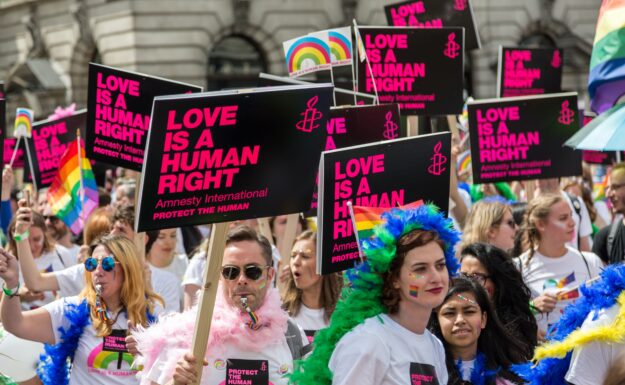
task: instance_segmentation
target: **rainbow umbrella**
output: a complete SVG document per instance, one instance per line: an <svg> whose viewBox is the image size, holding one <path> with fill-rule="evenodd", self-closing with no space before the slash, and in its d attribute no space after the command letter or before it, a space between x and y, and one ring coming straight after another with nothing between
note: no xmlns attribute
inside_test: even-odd
<svg viewBox="0 0 625 385"><path fill-rule="evenodd" d="M625 103L621 103L611 108L607 111L601 114L586 125L565 142L564 145L577 149L601 151L621 151L625 150Z"/></svg>

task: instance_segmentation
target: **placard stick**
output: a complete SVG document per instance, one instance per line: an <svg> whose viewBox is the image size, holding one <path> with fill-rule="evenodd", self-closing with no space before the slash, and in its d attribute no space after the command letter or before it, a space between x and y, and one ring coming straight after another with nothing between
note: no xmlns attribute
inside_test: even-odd
<svg viewBox="0 0 625 385"><path fill-rule="evenodd" d="M196 385L201 383L203 365L212 319L217 292L219 279L229 224L229 222L223 223L213 224L207 251L207 263L204 272L204 285L201 292L197 310L194 334L192 344L192 349L193 355L196 359L196 363L197 381ZM180 383L174 382L175 385Z"/></svg>
<svg viewBox="0 0 625 385"><path fill-rule="evenodd" d="M257 219L258 224L260 233L266 238L267 238L271 245L274 245L274 242L271 229L269 222L269 218L261 218Z"/></svg>
<svg viewBox="0 0 625 385"><path fill-rule="evenodd" d="M139 252L139 257L147 263L145 249L146 247L145 232L135 232L134 240L133 240L137 249L138 254ZM135 177L135 195L134 199L135 205L135 216L138 216L139 214L137 210L139 199L139 195L141 179L141 173L136 172Z"/></svg>
<svg viewBox="0 0 625 385"><path fill-rule="evenodd" d="M454 137L459 137L459 133L457 125L456 117L453 115L447 115L447 120L449 127L450 131Z"/></svg>
<svg viewBox="0 0 625 385"><path fill-rule="evenodd" d="M535 195L535 180L526 180L524 184L527 202L531 201Z"/></svg>
<svg viewBox="0 0 625 385"><path fill-rule="evenodd" d="M281 258L280 266L288 266L292 247L297 233L297 225L299 221L299 213L295 214L289 214L287 217L286 227L282 239L278 241L278 251L280 252ZM278 287L281 293L286 289L283 282L282 283L278 278L277 283Z"/></svg>
<svg viewBox="0 0 625 385"><path fill-rule="evenodd" d="M22 137L18 135L17 139L13 152L9 165L9 167L13 168L13 164L16 157L20 142L20 141Z"/></svg>
<svg viewBox="0 0 625 385"><path fill-rule="evenodd" d="M418 136L419 117L415 115L407 116L408 134L409 137Z"/></svg>

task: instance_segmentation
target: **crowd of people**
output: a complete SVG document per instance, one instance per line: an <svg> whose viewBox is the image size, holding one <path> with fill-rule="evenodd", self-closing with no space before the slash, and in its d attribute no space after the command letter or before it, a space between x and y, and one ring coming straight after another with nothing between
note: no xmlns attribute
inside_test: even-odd
<svg viewBox="0 0 625 385"><path fill-rule="evenodd" d="M133 177L123 174L101 189L100 207L88 217L81 235L75 237L62 220L54 215L42 190L37 196L15 194L13 170L3 169L0 220L4 246L0 251L0 275L3 290L0 311L0 384L189 384L198 381L197 363L203 366L201 384L412 384L561 384L590 385L619 383L625 356L625 271L621 269L625 254L625 162L609 167L604 201L592 198L593 176L476 186L452 179L450 219L430 204L404 210L390 208L370 239L359 240L364 259L347 272L317 275L318 251L315 219L300 218L296 239L285 248L286 215L270 218L271 240L261 235L256 219L232 223L228 233L205 357L193 357L191 345L196 321L198 292L203 288L210 225L134 233L136 188ZM17 359L16 346L33 353ZM281 256L279 250L287 249L291 255Z"/></svg>

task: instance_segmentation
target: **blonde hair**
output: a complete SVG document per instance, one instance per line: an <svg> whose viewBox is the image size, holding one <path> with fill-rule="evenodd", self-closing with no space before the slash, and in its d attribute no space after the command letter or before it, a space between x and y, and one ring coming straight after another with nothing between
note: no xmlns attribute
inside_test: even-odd
<svg viewBox="0 0 625 385"><path fill-rule="evenodd" d="M477 202L471 209L464 228L462 238L457 250L461 250L467 246L474 243L490 243L488 237L488 232L494 227L499 226L502 222L506 212L512 213L510 206L498 201L482 201Z"/></svg>
<svg viewBox="0 0 625 385"><path fill-rule="evenodd" d="M101 245L107 248L121 267L123 274L123 281L120 296L120 300L130 322L136 325L148 326L147 312L154 314L156 300L164 305L162 298L155 293L146 283L144 276L144 262L137 251L133 242L123 236L116 235L103 237L91 246L91 254L96 247ZM90 307L90 318L99 338L110 334L113 326L110 321L100 320L97 316L95 307L96 295L90 271L85 271L85 278L86 284L80 296L86 299Z"/></svg>
<svg viewBox="0 0 625 385"><path fill-rule="evenodd" d="M526 263L528 265L534 253L536 246L541 239L540 234L536 225L539 221L546 221L549 215L552 206L565 200L561 194L547 193L533 198L528 204L527 208L521 228L524 250L529 250L529 254Z"/></svg>

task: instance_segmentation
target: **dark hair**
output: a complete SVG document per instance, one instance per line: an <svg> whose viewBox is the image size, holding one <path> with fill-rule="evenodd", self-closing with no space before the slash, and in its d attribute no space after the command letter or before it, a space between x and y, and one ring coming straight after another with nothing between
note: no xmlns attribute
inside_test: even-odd
<svg viewBox="0 0 625 385"><path fill-rule="evenodd" d="M267 239L250 227L245 225L240 225L230 230L227 235L226 242L226 246L227 246L235 242L249 241L258 243L261 248L262 255L266 262L267 266L273 266L272 251L271 245Z"/></svg>
<svg viewBox="0 0 625 385"><path fill-rule="evenodd" d="M415 229L400 237L397 242L396 251L396 256L391 263L388 271L383 274L382 303L386 307L389 314L394 314L398 312L400 299L399 290L394 287L394 281L398 279L402 265L403 266L405 257L409 251L415 248L423 246L431 242L435 242L440 246L442 250L445 250L445 243L439 236L437 232L433 231L419 229Z"/></svg>
<svg viewBox="0 0 625 385"><path fill-rule="evenodd" d="M113 216L113 223L119 221L126 224L130 226L134 226L135 218L135 210L134 205L121 205L117 207Z"/></svg>
<svg viewBox="0 0 625 385"><path fill-rule="evenodd" d="M275 221L277 218L277 216L272 216L274 217L270 217L268 222L271 230L274 243L275 244L277 244L277 240L274 233L274 225ZM308 224L306 220L302 215L298 215L298 223L300 224L302 232L306 230L308 230Z"/></svg>
<svg viewBox="0 0 625 385"><path fill-rule="evenodd" d="M324 318L327 323L336 307L343 285L341 273L333 273L321 276L321 282L320 303L324 310ZM297 288L292 273L287 276L286 288L282 300L284 309L292 316L296 316L300 311L302 303L302 290ZM312 242L316 246L316 232L311 230L307 230L296 237L295 242L306 240ZM320 253L316 253L317 263L319 263L318 257Z"/></svg>
<svg viewBox="0 0 625 385"><path fill-rule="evenodd" d="M519 256L524 252L523 237L523 231L519 230L522 228L525 215L527 208L527 202L516 202L511 205L513 218L517 226L517 230L515 234L514 241L514 246L510 252L511 256L515 258Z"/></svg>
<svg viewBox="0 0 625 385"><path fill-rule="evenodd" d="M98 187L98 192L99 200L98 207L105 207L111 204L111 197L108 191L102 187Z"/></svg>
<svg viewBox="0 0 625 385"><path fill-rule="evenodd" d="M505 327L523 343L524 347L522 352L528 361L532 356L537 342L537 327L535 318L530 310L529 303L531 296L531 292L524 282L522 276L506 252L490 244L474 243L461 250L460 260L467 256L475 257L487 271L489 278L493 282L495 289L491 299L497 314Z"/></svg>
<svg viewBox="0 0 625 385"><path fill-rule="evenodd" d="M496 376L510 381L519 382L519 378L509 370L510 365L525 362L525 358L521 352L523 347L521 342L509 333L501 323L493 308L485 289L477 282L467 278L460 277L453 279L449 290L442 305L459 294L466 293L473 294L482 313L486 313L487 319L485 328L481 331L478 341L478 351L485 355L487 369L495 370L501 368ZM439 307L430 319L429 329L439 338L445 347L446 363L449 375L448 384L462 384L462 378L456 367L456 361L453 356L449 345L443 337L437 315ZM494 378L488 385L495 384Z"/></svg>
<svg viewBox="0 0 625 385"><path fill-rule="evenodd" d="M150 230L145 232L147 240L146 241L145 247L145 251L146 257L149 253L153 245L156 241L157 240L160 233L160 230Z"/></svg>

